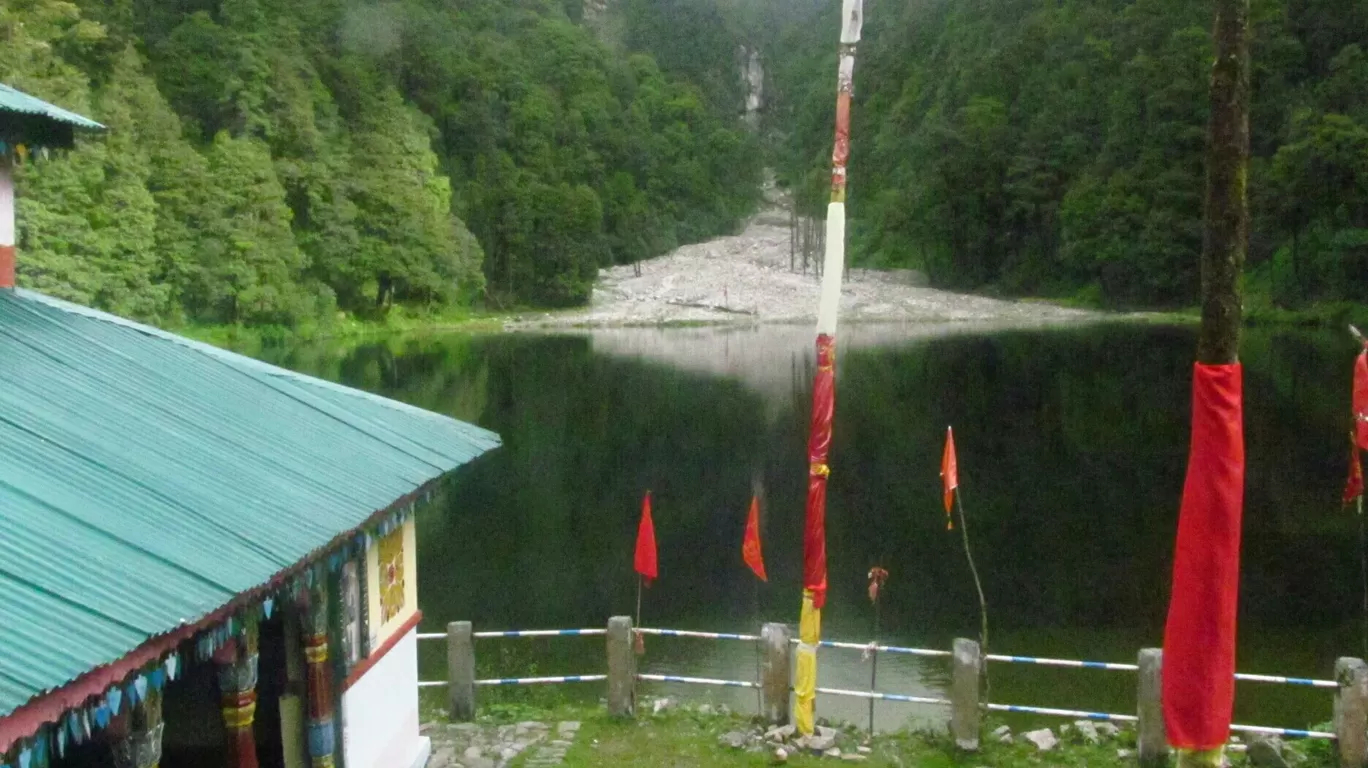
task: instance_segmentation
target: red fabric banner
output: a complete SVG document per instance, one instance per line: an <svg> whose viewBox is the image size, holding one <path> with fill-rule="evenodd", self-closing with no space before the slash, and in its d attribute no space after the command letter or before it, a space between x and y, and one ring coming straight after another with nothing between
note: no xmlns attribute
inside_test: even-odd
<svg viewBox="0 0 1368 768"><path fill-rule="evenodd" d="M758 497L753 496L749 510L747 522L744 534L742 552L744 562L761 581L768 581L763 560L759 530L759 508Z"/></svg>
<svg viewBox="0 0 1368 768"><path fill-rule="evenodd" d="M1352 404L1357 446L1361 449L1368 450L1368 349L1357 356L1354 371Z"/></svg>
<svg viewBox="0 0 1368 768"><path fill-rule="evenodd" d="M653 522L651 515L650 492L648 491L643 498L641 515L636 544L634 562L635 571L644 578L647 586L658 576L657 552Z"/></svg>
<svg viewBox="0 0 1368 768"><path fill-rule="evenodd" d="M1194 370L1191 443L1178 527L1171 600L1165 629L1162 686L1162 698L1168 740L1176 749L1211 750L1226 744L1233 705L1239 569L1245 461L1242 421L1242 370L1240 365L1198 365Z"/></svg>
<svg viewBox="0 0 1368 768"><path fill-rule="evenodd" d="M825 499L829 468L826 464L830 447L834 404L834 338L826 334L819 334L816 342L817 368L814 378L813 403L808 450L809 477L804 536L804 589L812 592L814 608L821 609L824 605L827 583L825 540Z"/></svg>

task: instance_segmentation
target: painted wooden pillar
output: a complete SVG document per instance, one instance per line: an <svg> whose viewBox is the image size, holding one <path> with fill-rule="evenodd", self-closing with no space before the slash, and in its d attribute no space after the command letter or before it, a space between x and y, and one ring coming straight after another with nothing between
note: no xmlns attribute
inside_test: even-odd
<svg viewBox="0 0 1368 768"><path fill-rule="evenodd" d="M111 749L115 768L158 768L161 760L164 725L162 718L161 692L149 690L147 696L122 717L116 718L109 732L112 737Z"/></svg>
<svg viewBox="0 0 1368 768"><path fill-rule="evenodd" d="M4 152L0 152L0 288L15 288L16 242L15 213L15 192L13 180L13 159Z"/></svg>
<svg viewBox="0 0 1368 768"><path fill-rule="evenodd" d="M316 585L309 590L307 605L302 607L302 625L307 669L308 741L312 768L332 768L335 764L336 738L334 727L334 714L331 667L329 663L328 637L329 613L328 592L325 579L318 579Z"/></svg>
<svg viewBox="0 0 1368 768"><path fill-rule="evenodd" d="M243 633L223 646L215 657L221 697L221 709L227 740L227 768L258 768L254 728L254 722L257 698L256 687L258 680L258 638L256 626L247 626Z"/></svg>

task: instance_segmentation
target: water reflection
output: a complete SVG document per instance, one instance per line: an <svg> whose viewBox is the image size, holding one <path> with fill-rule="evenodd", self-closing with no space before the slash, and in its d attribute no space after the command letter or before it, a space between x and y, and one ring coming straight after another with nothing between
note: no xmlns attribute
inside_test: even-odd
<svg viewBox="0 0 1368 768"><path fill-rule="evenodd" d="M565 336L424 337L350 347L304 347L270 352L277 362L477 422L504 435L505 447L462 471L442 507L420 517L420 575L426 628L464 617L485 628L601 626L608 616L635 609L631 554L640 494L652 489L662 577L647 593L644 611L648 625L754 632L758 619L796 621L800 585L804 458L811 376L809 328L617 331ZM994 626L995 651L1124 662L1161 639L1177 510L1187 447L1188 387L1194 339L1189 328L1096 326L1039 331L978 328L956 334L858 326L842 333L829 505L830 597L823 628L830 639L867 640L872 618L863 577L875 563L890 570L882 621L886 641L937 648L977 631L977 605L957 535L945 532L937 475L944 428L955 425L962 488ZM1245 671L1328 677L1335 656L1357 652L1358 562L1355 521L1339 507L1351 346L1334 334L1251 332L1245 343L1248 471L1239 665ZM1121 673L993 666L993 695L1002 702L1126 712L1134 710L1134 677ZM754 650L747 644L652 638L647 670L749 680L754 674ZM1301 727L1330 717L1330 696L1316 691L1241 685L1237 719ZM560 643L480 652L483 660L532 665L542 674L594 672L602 665L601 643ZM740 543L753 475L764 476L767 498L762 528L770 583L758 588L740 560ZM882 689L931 696L947 685L947 670L941 661L900 658L879 663ZM868 666L855 651L822 651L822 686L867 687ZM822 714L864 722L864 701L823 699ZM912 706L880 704L881 726L932 713ZM753 705L752 691L710 691L737 708ZM441 673L440 648L423 650L429 676Z"/></svg>

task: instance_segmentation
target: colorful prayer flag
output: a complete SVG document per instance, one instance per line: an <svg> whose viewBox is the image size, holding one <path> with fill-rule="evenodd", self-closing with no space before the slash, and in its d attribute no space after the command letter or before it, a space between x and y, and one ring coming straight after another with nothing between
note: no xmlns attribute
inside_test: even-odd
<svg viewBox="0 0 1368 768"><path fill-rule="evenodd" d="M952 427L947 427L947 437L942 460L941 475L943 482L943 490L944 502L947 518L947 530L953 530L953 519L951 515L955 492L958 486L957 461L953 437Z"/></svg>
<svg viewBox="0 0 1368 768"><path fill-rule="evenodd" d="M635 571L643 577L647 586L658 576L657 552L653 522L651 514L650 493L648 490L643 499L641 516L636 544L634 563Z"/></svg>
<svg viewBox="0 0 1368 768"><path fill-rule="evenodd" d="M767 581L767 577L762 554L759 530L759 506L758 497L753 496L749 511L747 522L744 534L742 552L744 562L761 581Z"/></svg>

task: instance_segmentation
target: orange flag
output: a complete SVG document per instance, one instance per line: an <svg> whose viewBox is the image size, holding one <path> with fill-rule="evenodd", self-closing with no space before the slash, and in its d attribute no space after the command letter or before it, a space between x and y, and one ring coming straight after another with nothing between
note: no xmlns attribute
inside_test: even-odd
<svg viewBox="0 0 1368 768"><path fill-rule="evenodd" d="M953 529L953 521L951 514L954 498L954 493L958 486L957 463L952 429L947 427L947 437L942 460L941 475L943 482L944 503L947 516L947 530Z"/></svg>
<svg viewBox="0 0 1368 768"><path fill-rule="evenodd" d="M647 586L658 576L657 551L653 523L651 515L650 492L647 491L643 500L634 560L635 571L643 577Z"/></svg>
<svg viewBox="0 0 1368 768"><path fill-rule="evenodd" d="M743 560L761 581L767 581L761 546L759 531L759 509L758 498L753 496L744 535L742 551Z"/></svg>

